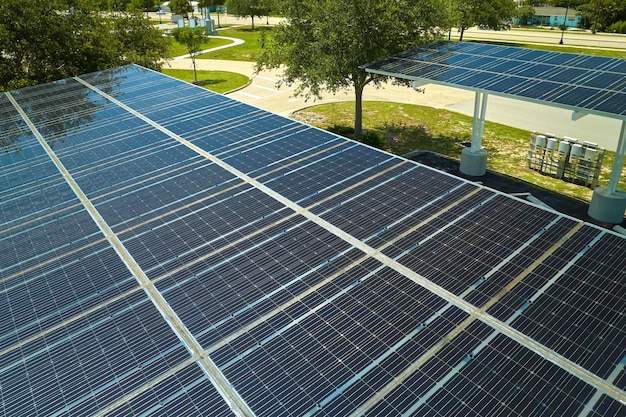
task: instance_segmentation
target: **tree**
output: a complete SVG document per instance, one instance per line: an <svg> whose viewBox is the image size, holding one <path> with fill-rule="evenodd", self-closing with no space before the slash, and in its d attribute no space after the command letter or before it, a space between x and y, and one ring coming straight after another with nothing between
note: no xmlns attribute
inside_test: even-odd
<svg viewBox="0 0 626 417"><path fill-rule="evenodd" d="M515 16L516 8L515 3L510 0L458 0L458 14L461 42L465 30L471 27L478 25L488 29L497 30L502 30L508 28L507 22Z"/></svg>
<svg viewBox="0 0 626 417"><path fill-rule="evenodd" d="M189 0L170 0L169 3L169 7L173 14L179 15L182 16L192 11L193 9Z"/></svg>
<svg viewBox="0 0 626 417"><path fill-rule="evenodd" d="M594 33L598 30L603 30L615 22L622 20L626 20L626 0L591 0L577 7L577 11L581 16L587 27L591 27Z"/></svg>
<svg viewBox="0 0 626 417"><path fill-rule="evenodd" d="M526 25L531 22L532 22L535 16L535 10L532 6L528 5L526 5L519 7L516 11L516 16L518 19L520 24L522 25Z"/></svg>
<svg viewBox="0 0 626 417"><path fill-rule="evenodd" d="M252 21L252 30L254 30L254 18L269 15L269 1L265 0L227 0L228 13L243 17L251 17Z"/></svg>
<svg viewBox="0 0 626 417"><path fill-rule="evenodd" d="M201 46L209 40L209 36L205 29L201 27L192 28L188 27L174 28L171 33L175 40L185 46L191 58L194 70L194 82L197 83L196 64L196 57L201 50Z"/></svg>
<svg viewBox="0 0 626 417"><path fill-rule="evenodd" d="M225 3L226 0L210 0L213 4L211 5L216 6L217 20L218 27L220 27L221 29L220 16L220 11L224 11L223 10Z"/></svg>
<svg viewBox="0 0 626 417"><path fill-rule="evenodd" d="M0 5L0 90L8 90L101 70L131 63L135 63L158 70L167 54L168 42L142 15L119 12L101 15L92 3L75 1L71 10L65 0L1 0Z"/></svg>
<svg viewBox="0 0 626 417"><path fill-rule="evenodd" d="M424 44L442 36L440 31L449 28L447 0L434 0L415 2L411 0L351 0L311 1L285 0L284 11L287 22L277 25L256 66L256 71L282 67L284 71L279 85L300 82L295 95L304 94L307 98L320 96L322 91L335 92L353 87L355 94L355 137L360 137L362 129L362 97L365 86L372 85L379 87L388 77L365 72L360 66Z"/></svg>

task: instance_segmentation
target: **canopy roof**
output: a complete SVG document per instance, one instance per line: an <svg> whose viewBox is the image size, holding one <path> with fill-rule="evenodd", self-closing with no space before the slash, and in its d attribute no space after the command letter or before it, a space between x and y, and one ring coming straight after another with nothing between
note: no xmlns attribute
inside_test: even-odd
<svg viewBox="0 0 626 417"><path fill-rule="evenodd" d="M626 121L626 59L620 59L479 43L442 41L395 55L386 59L361 66L368 72L423 82L446 85L565 108L581 113L596 114Z"/></svg>

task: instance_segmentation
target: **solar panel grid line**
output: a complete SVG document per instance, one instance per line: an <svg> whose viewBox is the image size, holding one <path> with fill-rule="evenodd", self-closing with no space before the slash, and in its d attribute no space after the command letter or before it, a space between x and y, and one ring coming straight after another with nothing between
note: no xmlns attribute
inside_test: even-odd
<svg viewBox="0 0 626 417"><path fill-rule="evenodd" d="M368 256L364 255L353 261L325 279L310 287L305 291L295 295L287 301L259 318L226 337L222 338L219 342L212 345L205 350L209 355L250 331L252 329L265 322L276 315L284 311L295 304L300 302L307 297L320 289L340 276L346 273L362 263ZM207 328L204 332L212 331L212 328ZM350 251L353 249L348 247L344 252ZM219 327L221 322L216 324L212 327ZM362 277L362 280L367 279ZM271 293L266 296L271 296ZM197 335L202 335L202 332Z"/></svg>
<svg viewBox="0 0 626 417"><path fill-rule="evenodd" d="M341 386L336 388L333 393L318 403L317 407L308 411L304 416L312 416L329 404L338 397L358 380L364 377L365 375L379 366L388 358L422 330L430 325L447 311L452 305L448 304L437 311L424 322L405 336L399 341L365 367L355 374ZM378 394L371 398L373 402L383 398ZM383 264L379 269L385 268Z"/></svg>
<svg viewBox="0 0 626 417"><path fill-rule="evenodd" d="M309 206L309 210L322 204L340 195L344 195L348 191L352 190L386 174L406 164L403 160L395 165L380 170L364 179L326 197ZM335 157L338 153L332 153L316 159L311 162L289 171L282 176L269 180L264 184L270 184L288 175L293 175L299 170L313 167L317 164L331 158ZM316 191L316 195L333 189L338 185L348 181L359 176L364 172L368 172L380 167L379 164L374 166L370 166L361 171L349 176L326 187L320 189ZM335 148L333 147L329 149L321 151L316 155L311 155L311 157L316 156L320 157L323 154ZM309 157L296 161L289 165L301 163L309 159ZM344 201L349 201L357 197L362 194L357 194ZM304 198L296 201L296 203L312 197L309 195ZM382 186L380 183L373 186L372 189ZM339 147L346 145L345 143L340 143L335 146ZM412 166L408 166L408 171L415 168ZM263 177L265 175L260 175L257 180ZM383 181L383 183L387 183L390 179ZM340 153L347 149L342 149L341 148ZM347 150L353 147L350 145ZM395 158L391 158L387 161L390 161ZM283 170L282 167L277 170Z"/></svg>
<svg viewBox="0 0 626 417"><path fill-rule="evenodd" d="M244 187L243 193L247 191L246 184L242 182L237 182L237 178L230 178L207 188L208 193L203 194L202 192L190 193L192 198L186 197L190 201L175 207L171 201L161 207L151 208L138 215L138 217L133 221L121 219L121 224L114 224L114 228L123 223L124 228L118 233L123 234L139 228L143 228L153 222L159 222L158 218L148 218L147 216L159 213L164 217L174 215L180 212L185 212L195 206L201 207L202 204L221 195L225 195L229 199L232 195L227 193L232 192L241 187ZM135 194L131 187L124 187L119 193L106 200L97 203L97 206L111 205L114 200L123 198ZM203 168L211 167L212 163L200 160L204 163ZM138 185L143 186L140 182Z"/></svg>
<svg viewBox="0 0 626 417"><path fill-rule="evenodd" d="M55 149L57 155L62 156L68 153L76 153L85 150L89 150L94 147L113 146L116 142L123 143L129 140L134 141L133 135L143 133L150 130L150 126L146 124L140 125L135 125L132 118L124 115L113 117L99 123L92 123L86 126L82 126L80 132L76 132L75 136L81 139L67 148ZM102 130L108 126L116 127L123 121L125 125L130 124L124 129L118 129L107 132ZM143 146L155 146L152 142L150 145L145 144L143 145L135 144L135 147L141 148ZM65 135L66 131L59 134Z"/></svg>
<svg viewBox="0 0 626 417"><path fill-rule="evenodd" d="M520 308L517 312L508 318L505 322L506 324L510 324L521 315L523 311L536 301L553 285L564 275L566 274L567 270L575 264L577 260L581 259L586 252L595 244L599 241L604 234L601 230L582 250L571 259L568 262L564 267L559 269L551 278L528 299L526 304ZM548 258L547 256L539 262L535 262L535 265L539 265ZM579 226L576 231L580 230Z"/></svg>
<svg viewBox="0 0 626 417"><path fill-rule="evenodd" d="M204 350L209 354L215 351L234 340L265 321L305 298L333 280L361 263L366 257L362 256L343 267L338 271L304 291L304 292L296 294L292 298L268 312L255 321L241 328L235 332L223 338L217 343ZM253 308L258 304L268 299L278 293L301 281L305 277L297 276L291 281L275 289L241 309L234 312L229 316L198 333L196 337L200 337L209 332L219 327L228 321L235 319L247 310ZM305 275L312 275L326 265L326 263L322 263L307 271ZM342 256L353 250L352 248L346 248L335 257Z"/></svg>
<svg viewBox="0 0 626 417"><path fill-rule="evenodd" d="M467 355L465 359L461 361L453 368L449 372L444 378L440 380L426 393L406 411L402 415L402 417L407 417L413 415L420 407L428 402L432 396L440 390L451 380L470 362L484 349L488 347L490 342L500 333L495 330ZM482 415L479 412L478 415Z"/></svg>
<svg viewBox="0 0 626 417"><path fill-rule="evenodd" d="M398 169L405 164L404 160L399 162L386 168L381 164L369 167L364 170L357 172L337 181L333 184L328 185L316 190L316 192L305 196L295 201L297 204L301 204L305 201L310 199L315 196L318 196L330 191L337 186L346 183L350 184L345 188L341 190L342 194L355 188L362 185L362 181L355 181L361 176L372 171L368 178L373 179L388 172ZM320 205L338 195L336 193L317 200L307 207L311 209ZM384 162L391 164L396 158L391 158Z"/></svg>
<svg viewBox="0 0 626 417"><path fill-rule="evenodd" d="M93 415L93 417L103 417L107 415L123 405L123 404L128 402L137 397L161 382L183 369L196 362L196 358L191 357L171 368L125 396L103 408Z"/></svg>
<svg viewBox="0 0 626 417"><path fill-rule="evenodd" d="M190 178L190 174L199 169L210 168L211 164L200 158L195 158L191 164L184 165L181 163L172 164L172 169L168 171L166 166L151 172L140 175L135 183L128 179L119 184L124 184L110 191L92 198L96 206L108 204L111 205L115 201L134 194L138 196L140 192L150 192L153 190L158 190L157 186L165 186L172 181L179 178L184 178L193 184L193 178ZM162 212L166 209L172 206L175 202L167 201L162 201L163 206L158 208L152 208L140 214L144 217L150 215L158 211ZM195 197L202 198L203 191L192 190L188 186L189 194L184 198L191 200ZM233 180L233 179L217 184L213 184L213 189ZM187 203L186 208L194 203ZM143 223L135 224L134 228ZM178 207L178 212L182 209Z"/></svg>
<svg viewBox="0 0 626 417"><path fill-rule="evenodd" d="M305 127L294 121L295 122L284 125L278 126L261 133L256 134L214 149L211 151L217 156L221 156L228 153L244 149L253 144L281 135L281 139L287 137L291 134L300 133L309 129ZM208 133L203 131L200 133L204 136ZM192 138L190 142L194 142Z"/></svg>
<svg viewBox="0 0 626 417"><path fill-rule="evenodd" d="M487 303L480 307L480 311L485 312L501 298L505 295L516 285L524 279L526 275L532 271L536 265L540 263L561 246L561 244L572 236L583 226L581 222L571 230L560 241L555 243L549 250L545 252L540 261L536 262L528 268L514 280L513 280ZM386 387L384 391L380 391L381 399L389 393L398 385L412 374L407 369L407 373L403 373L404 378L395 384ZM444 347L444 343L441 343L436 350L429 352L429 356L423 355L418 365L414 367L413 371L415 371L427 360ZM365 414L370 408L375 406L376 404L373 400L362 406L352 414L355 416ZM464 323L464 328L460 326L456 333L458 335L472 322L476 320L476 316L470 316ZM462 298L475 289L471 287L459 296ZM413 411L426 402L421 400ZM433 389L430 395L435 393L440 388ZM495 337L499 332L495 331L492 335ZM455 337L451 334L449 340ZM558 221L557 217L554 222Z"/></svg>
<svg viewBox="0 0 626 417"><path fill-rule="evenodd" d="M249 240L253 237L257 236L276 227L280 223L272 222L271 224L262 227L246 235L244 235L221 247L202 254L201 256L196 257L191 261L195 263L212 257L230 248L234 247L238 244ZM204 247L208 248L214 246L211 244L224 239L231 234L236 237L242 229L247 228L252 224L246 222L233 229L225 235L222 235L212 240L195 247L192 251L197 252ZM158 282L161 277L164 278L187 267L187 265L182 265L169 271L163 276L158 276L152 279L153 282ZM269 241L274 238L283 234L287 231L294 230L298 225L293 225L285 229L274 233L273 237L265 237L263 241ZM280 222L287 222L296 216L294 213L290 213L280 219ZM213 266L217 267L229 261L230 257L224 257L221 261ZM241 254L244 254L255 249L259 244L252 245ZM156 268L146 268L146 272L149 272ZM184 258L185 253L177 255ZM259 221L263 220L264 218L259 219ZM191 253L191 248L189 253Z"/></svg>
<svg viewBox="0 0 626 417"><path fill-rule="evenodd" d="M139 177L134 180L129 180L125 183L118 184L116 189L91 197L97 207L98 204L98 200L105 200L116 194L119 195L133 188L144 186L151 181L157 180L168 175L178 175L178 173L187 170L195 170L211 164L211 163L199 158L183 164L174 164L169 171L165 171L165 167L157 173L147 174L143 178Z"/></svg>
<svg viewBox="0 0 626 417"><path fill-rule="evenodd" d="M258 169L268 168L277 165L281 165L281 169L283 169L282 163L284 164L291 159L309 153L315 149L330 145L328 143L323 143L308 149L300 151L287 157L274 160L270 163ZM256 144L252 147L248 147L241 151L240 151L239 155L248 152L258 150L255 148L270 145L274 142L278 143L291 135L286 136L265 141L262 143ZM337 148L345 145L348 148L341 149L340 152L342 152L346 149L350 149L352 146L346 144L347 141L337 141L339 142L329 147L328 150ZM302 158L293 161L294 164L302 161ZM235 155L225 156L225 160ZM292 171L288 171L283 175L289 175ZM249 174L253 173L258 170L251 171ZM326 158L331 157L327 154ZM293 132L296 133L303 133L301 132ZM334 139L331 143L336 141Z"/></svg>
<svg viewBox="0 0 626 417"><path fill-rule="evenodd" d="M169 306L162 296L150 282L142 271L134 261L119 239L111 230L88 199L82 192L69 173L47 144L36 128L18 104L11 96L7 95L9 99L28 125L57 167L62 173L87 210L110 243L144 289L157 309L177 336L194 357L198 357L205 371L211 376L212 380L226 401L239 411L243 415L252 415L252 413L241 399L233 392L228 383L215 367L210 358L201 355L201 349L197 341L188 332L177 316Z"/></svg>
<svg viewBox="0 0 626 417"><path fill-rule="evenodd" d="M60 329L69 325L76 321L80 320L89 315L99 310L122 300L143 289L140 285L136 287L100 303L97 305L83 311L79 314L73 316L46 329L43 329L38 333L23 339L16 343L0 351L0 357L10 352L21 348L26 345L31 343L39 338L43 338L50 334L55 332Z"/></svg>
<svg viewBox="0 0 626 417"><path fill-rule="evenodd" d="M285 160L283 164L271 170L266 171L255 177L258 180L298 165L301 167L313 166L318 162L317 158L323 159L330 158L337 155L336 153L325 155L329 152L347 145L345 142L340 142L332 146L318 150L317 151L306 155L296 160L291 161ZM338 180L341 183L348 181L357 176L357 173L347 178ZM332 186L327 187L319 190L318 193L326 190L332 188ZM269 180L268 183L273 181L281 177L277 177ZM368 168L369 171L372 168Z"/></svg>
<svg viewBox="0 0 626 417"><path fill-rule="evenodd" d="M596 390L593 396L587 403L584 409L579 413L579 417L591 415L592 410L596 407L601 400L603 396L608 395L600 390ZM614 369L611 373L606 379L608 383L614 384L621 372L623 372L626 367L626 355L621 363L617 366Z"/></svg>
<svg viewBox="0 0 626 417"><path fill-rule="evenodd" d="M309 319L322 310L332 305L333 301L337 300L346 294L351 290L368 279L376 276L376 273L385 268L384 264L380 266L342 290L337 292L332 296L328 298L322 303L310 309L304 314L294 319L285 326L280 328L273 333L267 335L255 345L240 354L236 357L220 366L220 370L223 371L240 360L256 351L258 349L262 349L264 345L278 338L298 325L305 320ZM226 345L219 343L207 349L207 353L209 352L213 353ZM266 319L273 317L282 311L275 310L275 313L265 316ZM296 303L297 301L283 305L285 309ZM251 329L262 323L262 321L257 321ZM323 284L318 289L324 286Z"/></svg>
<svg viewBox="0 0 626 417"><path fill-rule="evenodd" d="M409 235L416 230L429 223L433 219L444 213L450 209L450 205L446 207L402 233L397 236L393 239L379 247L378 250L382 252L389 247L393 246L393 244ZM437 203L439 200L444 198L449 193L445 193L432 200L409 213L404 217L385 226L385 230L391 230L395 226L401 224L403 220L405 220L420 211L422 211L426 208ZM470 198L480 190L478 188L461 197L455 205L461 203ZM379 232L377 232L363 239L364 243L378 236ZM450 193L462 188L462 184L450 190ZM333 210L333 208L330 208L319 214L321 216ZM422 243L428 240L430 238L425 238ZM353 198L359 197L359 195L355 195Z"/></svg>
<svg viewBox="0 0 626 417"><path fill-rule="evenodd" d="M74 203L70 202L51 204L46 208L42 208L22 214L18 217L12 218L7 218L3 228L0 232L0 236L6 233L10 234L20 229L27 228L35 224L41 224L48 221L50 217L62 215L63 212L70 211L77 209L80 203L78 201ZM5 207L10 202L17 200L22 200L21 197L9 200L4 200Z"/></svg>
<svg viewBox="0 0 626 417"><path fill-rule="evenodd" d="M49 161L42 158L29 165L24 164L18 167L7 167L6 171L5 171L7 179L6 183L9 183L8 179L13 177L17 178L21 178L21 189L13 189L12 186L2 190L2 194L5 194L5 189L9 196L37 187L37 185L41 183L52 182L59 178L58 173L50 173L47 175L36 175L49 170ZM25 173L32 178L23 179ZM38 178L41 180L37 181L33 178Z"/></svg>
<svg viewBox="0 0 626 417"><path fill-rule="evenodd" d="M246 125L261 122L265 119L271 117L271 115L260 110L256 111L256 112L244 113L234 120L228 120L223 128L218 130L220 134L229 132L232 130L245 130ZM210 117L215 116L214 111L206 115L198 115L196 111L191 111L187 119L180 120L177 116L176 125L182 124L186 126L186 130L178 132L181 136L188 137L202 132L203 135L211 135L207 132L204 132L205 124L200 117ZM171 124L164 120L161 124L166 127ZM224 109L220 109L220 112L225 112ZM217 123L217 120L212 120L212 122Z"/></svg>
<svg viewBox="0 0 626 417"><path fill-rule="evenodd" d="M207 107L205 106L201 114L202 117L208 117L225 112L226 109L243 108L245 107L245 103L234 101L223 103L223 106L216 105ZM183 124L198 118L198 110L194 108L190 107L176 113L176 121ZM268 116L260 109L254 109L252 113L246 112L243 113L239 116L248 119L260 116ZM183 99L178 103L172 103L169 105L162 106L162 110L171 110L179 105L188 106L189 102L189 98Z"/></svg>
<svg viewBox="0 0 626 417"><path fill-rule="evenodd" d="M78 222L85 216L79 211L66 215L47 224L38 225L32 229L26 229L0 240L0 246L4 252L2 272L28 268L32 265L42 263L49 259L57 259L65 253L74 251L76 246L88 245L93 241L98 240L98 232L94 230L95 224L85 224L85 228L78 226ZM54 230L58 232L59 227L67 234L56 234L52 232L48 235L45 230Z"/></svg>

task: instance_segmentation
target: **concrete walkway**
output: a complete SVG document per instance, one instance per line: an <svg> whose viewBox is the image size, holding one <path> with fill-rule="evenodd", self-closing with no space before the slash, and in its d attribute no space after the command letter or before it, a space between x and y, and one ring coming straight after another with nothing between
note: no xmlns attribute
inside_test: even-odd
<svg viewBox="0 0 626 417"><path fill-rule="evenodd" d="M487 120L522 129L554 134L558 136L568 136L597 143L606 149L615 150L618 142L621 124L619 120L593 115L589 115L577 121L571 121L571 111L544 105L495 96L489 96L486 114ZM254 63L248 62L197 59L197 69L229 71L243 74L251 78L251 83L243 89L227 94L232 98L281 115L288 117L295 111L317 104L354 100L354 91L335 94L325 94L322 100L312 100L306 101L301 97L294 97L294 86L276 88L276 84L281 78L281 70L263 71L255 76L254 71ZM388 84L379 90L369 86L364 91L364 101L386 101L421 105L453 111L472 116L474 111L474 92L432 84L426 85L423 93L417 92L410 88ZM183 69L193 69L190 59L179 57L169 61L170 68ZM480 35L489 32L495 37L500 33L491 31L477 31ZM240 19L240 24L249 24L249 19ZM579 35L583 42L586 35Z"/></svg>

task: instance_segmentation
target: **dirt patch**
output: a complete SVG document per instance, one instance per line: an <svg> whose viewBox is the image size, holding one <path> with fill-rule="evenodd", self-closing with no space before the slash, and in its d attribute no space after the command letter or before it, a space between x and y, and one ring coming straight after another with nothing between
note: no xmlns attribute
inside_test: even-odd
<svg viewBox="0 0 626 417"><path fill-rule="evenodd" d="M321 124L326 123L327 119L323 116L317 113L303 110L304 111L297 111L292 113L291 118L295 120L306 124L313 125L317 125Z"/></svg>

